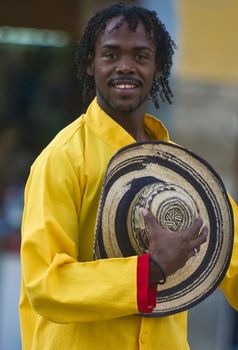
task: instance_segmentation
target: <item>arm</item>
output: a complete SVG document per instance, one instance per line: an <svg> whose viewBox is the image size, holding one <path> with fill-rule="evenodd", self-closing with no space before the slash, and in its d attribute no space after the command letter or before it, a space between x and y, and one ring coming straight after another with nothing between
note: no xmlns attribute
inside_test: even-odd
<svg viewBox="0 0 238 350"><path fill-rule="evenodd" d="M34 310L40 315L54 322L64 323L71 322L87 322L120 317L138 313L137 298L137 257L110 259L86 262L79 262L77 257L78 245L78 219L80 211L80 204L83 197L83 190L80 186L80 182L66 154L58 150L44 152L33 166L25 191L25 204L22 228L22 240L21 255L23 279L27 295Z"/></svg>
<svg viewBox="0 0 238 350"><path fill-rule="evenodd" d="M233 308L235 308L238 312L238 208L236 204L232 198L230 196L230 201L233 209L234 219L234 242L232 255L230 264L225 277L222 282L220 286L224 293L227 299Z"/></svg>

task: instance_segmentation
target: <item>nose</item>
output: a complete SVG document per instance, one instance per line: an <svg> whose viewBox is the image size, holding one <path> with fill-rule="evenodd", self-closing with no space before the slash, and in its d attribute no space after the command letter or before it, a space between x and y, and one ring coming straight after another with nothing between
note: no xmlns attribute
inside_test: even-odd
<svg viewBox="0 0 238 350"><path fill-rule="evenodd" d="M135 73L135 69L133 60L131 58L127 57L121 57L121 59L117 62L116 71L117 73L126 74L133 74Z"/></svg>

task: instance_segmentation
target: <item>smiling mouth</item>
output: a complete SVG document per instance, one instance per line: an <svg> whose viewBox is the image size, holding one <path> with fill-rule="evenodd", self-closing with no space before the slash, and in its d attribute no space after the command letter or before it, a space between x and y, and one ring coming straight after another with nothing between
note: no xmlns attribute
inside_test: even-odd
<svg viewBox="0 0 238 350"><path fill-rule="evenodd" d="M142 86L142 82L136 79L125 79L121 78L123 79L111 79L108 84L119 90L132 90Z"/></svg>
<svg viewBox="0 0 238 350"><path fill-rule="evenodd" d="M123 83L125 84L113 84L113 85L116 89L125 90L129 89L133 89L137 88L137 85L131 84L127 84Z"/></svg>

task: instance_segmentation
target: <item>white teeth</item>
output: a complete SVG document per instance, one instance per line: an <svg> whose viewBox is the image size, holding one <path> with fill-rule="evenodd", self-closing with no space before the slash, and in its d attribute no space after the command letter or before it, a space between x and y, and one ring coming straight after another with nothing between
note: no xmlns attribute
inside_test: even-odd
<svg viewBox="0 0 238 350"><path fill-rule="evenodd" d="M119 84L114 86L117 88L120 89L132 89L136 87L135 85L127 84Z"/></svg>

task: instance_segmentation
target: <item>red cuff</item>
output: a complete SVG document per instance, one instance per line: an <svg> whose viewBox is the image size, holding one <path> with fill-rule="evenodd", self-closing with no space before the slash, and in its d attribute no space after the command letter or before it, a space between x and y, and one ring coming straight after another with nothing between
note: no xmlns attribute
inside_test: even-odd
<svg viewBox="0 0 238 350"><path fill-rule="evenodd" d="M157 284L149 284L149 254L145 254L141 256L138 256L137 273L137 298L138 308L139 312L146 313L151 313L156 305L157 288Z"/></svg>

